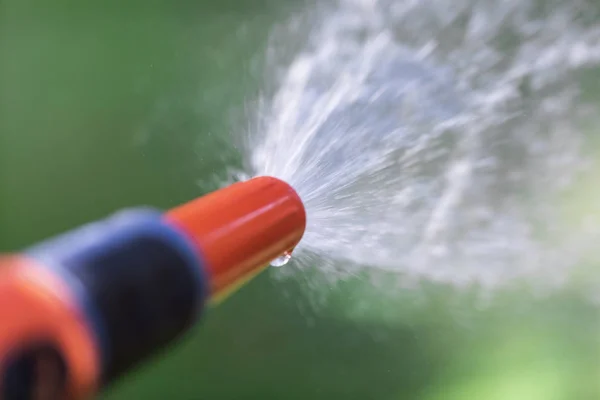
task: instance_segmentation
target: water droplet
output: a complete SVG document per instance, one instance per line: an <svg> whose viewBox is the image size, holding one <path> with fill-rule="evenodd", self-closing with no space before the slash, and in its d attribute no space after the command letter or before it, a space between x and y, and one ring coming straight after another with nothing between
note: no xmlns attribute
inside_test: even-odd
<svg viewBox="0 0 600 400"><path fill-rule="evenodd" d="M274 267L281 267L287 264L290 260L292 256L291 252L287 252L282 255L271 261L270 265Z"/></svg>

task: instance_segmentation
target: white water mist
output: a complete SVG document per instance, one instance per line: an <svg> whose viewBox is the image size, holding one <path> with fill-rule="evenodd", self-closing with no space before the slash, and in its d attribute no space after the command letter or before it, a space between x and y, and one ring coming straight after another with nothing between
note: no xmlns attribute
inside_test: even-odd
<svg viewBox="0 0 600 400"><path fill-rule="evenodd" d="M262 97L256 125L246 136L246 156L251 175L272 175L283 179L295 187L307 205L308 230L294 257L326 268L335 262L397 273L397 277L424 279L461 286L473 283L491 288L525 277L554 284L564 279L587 238L576 236L548 245L561 231L554 200L586 165L582 151L585 139L579 125L583 117L581 72L600 62L600 25L584 21L595 10L583 0L557 1L512 0L499 2L479 0L340 0L298 17L274 30L268 75L275 89Z"/></svg>

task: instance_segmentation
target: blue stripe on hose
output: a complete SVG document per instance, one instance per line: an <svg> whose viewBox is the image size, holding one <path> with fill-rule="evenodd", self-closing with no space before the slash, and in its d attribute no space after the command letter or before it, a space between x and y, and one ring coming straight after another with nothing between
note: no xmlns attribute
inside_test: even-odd
<svg viewBox="0 0 600 400"><path fill-rule="evenodd" d="M199 254L199 251L186 234L165 220L160 220L163 228L162 233L171 240L171 244L179 251L180 255L184 256L188 261L186 265L189 267L192 273L196 278L197 290L199 294L199 302L196 314L199 319L203 306L209 295L209 281L204 261Z"/></svg>
<svg viewBox="0 0 600 400"><path fill-rule="evenodd" d="M92 258L96 255L107 251L140 235L151 236L162 240L175 250L185 261L186 266L196 278L199 302L196 306L196 315L200 315L204 301L208 295L208 284L202 263L197 254L193 245L184 234L162 219L162 213L151 209L134 209L121 212L107 219L87 225L73 231L49 240L27 250L26 254L59 275L72 289L78 301L78 305L85 316L88 324L96 336L103 366L109 366L111 350L105 322L98 308L89 295L86 288L72 269L78 267L77 259L83 260Z"/></svg>

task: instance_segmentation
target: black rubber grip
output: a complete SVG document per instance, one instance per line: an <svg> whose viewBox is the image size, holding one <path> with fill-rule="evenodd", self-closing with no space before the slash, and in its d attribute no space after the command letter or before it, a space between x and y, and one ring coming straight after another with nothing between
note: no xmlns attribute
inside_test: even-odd
<svg viewBox="0 0 600 400"><path fill-rule="evenodd" d="M109 383L181 335L196 319L205 294L200 262L193 249L180 232L162 221L160 214L143 212L130 212L58 238L33 249L29 253L51 268L56 269L79 294L80 305L86 314L103 350L103 383Z"/></svg>

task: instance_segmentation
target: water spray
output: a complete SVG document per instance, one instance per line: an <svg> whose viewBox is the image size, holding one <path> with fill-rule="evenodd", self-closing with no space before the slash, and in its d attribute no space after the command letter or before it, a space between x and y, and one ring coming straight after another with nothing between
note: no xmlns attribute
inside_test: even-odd
<svg viewBox="0 0 600 400"><path fill-rule="evenodd" d="M581 124L594 108L583 101L582 74L600 62L600 29L597 23L581 16L596 9L589 2L460 0L392 1L334 0L331 7L323 6L278 27L269 48L268 80L275 88L262 96L254 128L244 133L248 174L276 176L288 182L301 194L311 221L295 257L297 268L276 274L294 277L294 271L312 270L327 271L310 283L311 288L326 288L357 271L375 277L364 285L376 297L384 291L372 285L379 275L398 282L398 292L421 281L457 288L478 287L488 293L523 281L536 288L560 286L578 264L578 256L598 239L581 231L565 233L559 199L591 164L586 155L587 138Z"/></svg>
<svg viewBox="0 0 600 400"><path fill-rule="evenodd" d="M75 400L88 398L178 338L192 327L208 304L219 302L273 262L279 265L286 261L303 236L306 223L304 206L295 191L283 181L268 177L259 177L224 188L164 213L145 208L122 211L105 220L88 225L32 247L19 254L4 256L0 261L0 397L4 400Z"/></svg>

